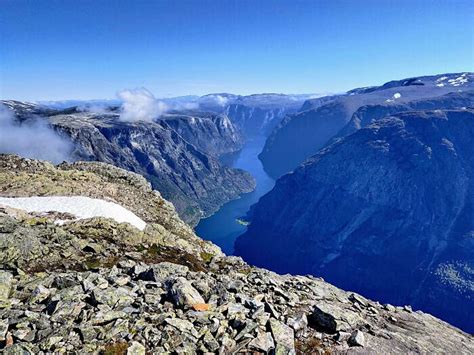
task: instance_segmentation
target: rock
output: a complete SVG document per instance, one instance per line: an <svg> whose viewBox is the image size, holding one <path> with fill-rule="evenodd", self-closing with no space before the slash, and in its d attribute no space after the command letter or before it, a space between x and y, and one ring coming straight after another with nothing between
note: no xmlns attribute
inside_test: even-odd
<svg viewBox="0 0 474 355"><path fill-rule="evenodd" d="M307 317L304 313L300 313L294 317L289 318L287 322L287 324L291 327L297 332L304 329L308 326L308 322Z"/></svg>
<svg viewBox="0 0 474 355"><path fill-rule="evenodd" d="M146 354L146 350L144 346L140 343L136 341L133 341L130 345L127 350L127 355L144 355Z"/></svg>
<svg viewBox="0 0 474 355"><path fill-rule="evenodd" d="M232 292L236 293L240 291L244 285L244 283L240 280L234 280L228 283L227 288L230 292Z"/></svg>
<svg viewBox="0 0 474 355"><path fill-rule="evenodd" d="M168 318L164 321L166 321L166 323L174 327L182 332L191 334L195 337L198 337L198 334L192 323L186 320L184 320L177 318Z"/></svg>
<svg viewBox="0 0 474 355"><path fill-rule="evenodd" d="M218 349L220 345L219 344L215 339L210 332L206 332L203 338L203 342L206 348L212 352L214 352Z"/></svg>
<svg viewBox="0 0 474 355"><path fill-rule="evenodd" d="M355 330L351 335L348 340L348 344L352 346L359 346L364 347L365 345L365 338L364 333L359 330Z"/></svg>
<svg viewBox="0 0 474 355"><path fill-rule="evenodd" d="M50 296L51 292L50 290L42 285L38 285L34 290L30 298L30 302L35 303L40 303L44 301Z"/></svg>
<svg viewBox="0 0 474 355"><path fill-rule="evenodd" d="M102 304L106 304L111 307L131 305L134 301L136 295L129 290L122 287L116 288L109 288L104 290L96 288L93 292L93 295L96 302Z"/></svg>
<svg viewBox="0 0 474 355"><path fill-rule="evenodd" d="M296 354L295 350L294 337L294 331L288 326L275 319L270 319L270 328L276 345L275 350L275 354Z"/></svg>
<svg viewBox="0 0 474 355"><path fill-rule="evenodd" d="M263 333L263 332L258 334L256 338L255 338L249 343L249 347L250 349L266 353L275 348L275 346L271 333Z"/></svg>
<svg viewBox="0 0 474 355"><path fill-rule="evenodd" d="M0 342L5 341L7 332L9 326L8 319L4 320L0 319Z"/></svg>
<svg viewBox="0 0 474 355"><path fill-rule="evenodd" d="M192 286L190 282L183 277L180 277L174 281L170 289L170 292L174 302L177 306L184 307L191 307L196 304L201 304L205 303L204 299L201 296L197 290Z"/></svg>
<svg viewBox="0 0 474 355"><path fill-rule="evenodd" d="M0 302L5 301L9 298L13 280L13 275L10 273L6 271L0 270Z"/></svg>
<svg viewBox="0 0 474 355"><path fill-rule="evenodd" d="M210 309L210 305L205 303L195 303L197 304L193 304L192 307L195 311L208 311Z"/></svg>

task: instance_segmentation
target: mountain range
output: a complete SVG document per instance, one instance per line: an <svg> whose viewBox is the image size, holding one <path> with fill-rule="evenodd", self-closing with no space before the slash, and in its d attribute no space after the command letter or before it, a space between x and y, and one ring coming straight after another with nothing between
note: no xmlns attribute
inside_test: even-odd
<svg viewBox="0 0 474 355"><path fill-rule="evenodd" d="M236 240L236 253L249 262L281 272L319 275L337 286L354 290L375 299L396 304L408 303L442 318L468 331L473 332L474 317L466 309L474 309L474 245L472 237L474 232L474 123L472 73L416 78L390 82L380 87L357 89L316 108L308 108L311 103L305 103L305 111L286 118L268 139L262 158L278 151L288 152L278 160L265 160L275 174L283 173L301 160L305 161L291 172L278 179L273 190L261 198L248 214L248 230Z"/></svg>

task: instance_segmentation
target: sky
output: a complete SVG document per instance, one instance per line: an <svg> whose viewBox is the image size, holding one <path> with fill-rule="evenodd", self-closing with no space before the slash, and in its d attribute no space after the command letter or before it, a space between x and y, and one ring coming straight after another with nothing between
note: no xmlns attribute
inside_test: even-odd
<svg viewBox="0 0 474 355"><path fill-rule="evenodd" d="M177 0L171 1L113 0L0 0L0 99L39 100L91 99L115 98L119 90L145 87L159 97L226 92L245 94L268 92L295 93L340 92L357 87L382 84L386 81L414 76L450 72L473 71L474 55L474 0L315 0L311 1L247 0Z"/></svg>

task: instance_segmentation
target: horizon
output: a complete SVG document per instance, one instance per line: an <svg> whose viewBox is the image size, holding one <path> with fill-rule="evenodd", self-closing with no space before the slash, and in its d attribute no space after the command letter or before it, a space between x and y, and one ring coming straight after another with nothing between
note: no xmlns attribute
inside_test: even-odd
<svg viewBox="0 0 474 355"><path fill-rule="evenodd" d="M365 0L356 3L342 0L334 1L231 1L171 2L125 1L49 1L7 0L2 3L0 22L3 49L0 58L0 98L27 101L48 101L114 99L120 90L144 87L158 98L164 98L215 93L237 93L241 95L274 92L298 94L338 93L359 87L379 85L390 80L452 72L473 72L473 2L464 0L450 1L385 1Z"/></svg>
<svg viewBox="0 0 474 355"><path fill-rule="evenodd" d="M186 94L175 96L166 96L154 97L158 100L176 99L189 97L198 98L213 95L233 95L242 97L246 97L256 95L265 95L304 96L306 95L315 97L309 97L308 99L334 95L341 95L345 94L349 91L356 89L360 89L381 86L391 81L398 80L406 80L418 77L427 77L443 75L453 75L467 73L474 73L468 69L467 71L451 72L443 72L431 74L418 75L407 77L394 78L385 82L372 85L352 87L346 90L334 92L301 92L297 93L293 92L255 92L247 94L243 94L231 92L209 92L201 95L193 94ZM123 100L118 97L119 90L117 91L114 97L88 98L81 99L75 98L67 98L55 100L25 100L9 98L0 98L2 100L8 101L8 100L29 102L36 103L46 103L48 102L55 103L71 101L82 101L86 102L101 101L111 101L122 102ZM149 90L144 87L131 88L133 89L142 89Z"/></svg>

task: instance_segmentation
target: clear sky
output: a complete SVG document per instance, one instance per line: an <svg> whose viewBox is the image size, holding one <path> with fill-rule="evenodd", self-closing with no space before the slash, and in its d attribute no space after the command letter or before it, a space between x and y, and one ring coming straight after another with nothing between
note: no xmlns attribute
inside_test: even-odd
<svg viewBox="0 0 474 355"><path fill-rule="evenodd" d="M125 1L115 0L0 0L0 99L44 100L113 98L118 90L126 88L146 87L159 97L216 92L229 92L241 94L268 92L301 93L338 92L360 86L380 84L389 80L419 75L473 70L474 54L474 0L316 0L312 1L222 0Z"/></svg>

